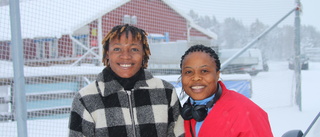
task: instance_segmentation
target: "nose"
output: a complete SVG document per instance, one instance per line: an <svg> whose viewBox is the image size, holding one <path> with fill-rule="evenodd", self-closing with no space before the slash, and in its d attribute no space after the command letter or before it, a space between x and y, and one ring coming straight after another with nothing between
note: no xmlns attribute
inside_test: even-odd
<svg viewBox="0 0 320 137"><path fill-rule="evenodd" d="M120 54L120 58L125 59L131 59L132 57L129 51L124 51Z"/></svg>
<svg viewBox="0 0 320 137"><path fill-rule="evenodd" d="M200 76L196 75L192 78L193 81L197 81L202 79Z"/></svg>

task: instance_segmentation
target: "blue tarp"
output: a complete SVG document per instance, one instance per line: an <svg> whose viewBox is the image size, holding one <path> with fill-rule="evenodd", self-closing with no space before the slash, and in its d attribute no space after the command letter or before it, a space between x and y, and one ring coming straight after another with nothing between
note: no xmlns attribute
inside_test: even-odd
<svg viewBox="0 0 320 137"><path fill-rule="evenodd" d="M229 80L231 81L223 81L227 88L231 90L233 90L244 95L245 96L249 98L251 98L251 84L249 80L233 80L235 81Z"/></svg>

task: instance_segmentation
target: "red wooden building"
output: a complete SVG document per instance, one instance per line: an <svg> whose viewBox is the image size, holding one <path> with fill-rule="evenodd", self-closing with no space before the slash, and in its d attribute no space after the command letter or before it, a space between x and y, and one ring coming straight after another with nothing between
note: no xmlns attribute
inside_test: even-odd
<svg viewBox="0 0 320 137"><path fill-rule="evenodd" d="M84 3L83 1L73 0L68 0L58 4L65 5L73 5L66 8L71 12L63 13L56 18L59 22L63 22L67 23L66 28L60 28L57 23L47 22L45 27L54 28L50 31L58 32L58 34L54 34L48 33L38 34L35 36L23 36L24 51L24 55L26 62L39 61L55 61L68 59L75 60L84 55L90 54L96 57L99 55L99 47L101 42L101 38L114 26L128 23L143 29L149 34L149 40L150 44L158 42L175 42L181 40L187 41L198 40L205 40L210 41L215 40L217 36L212 32L210 32L196 25L189 16L181 12L170 0L114 0L110 0L109 3L104 0L94 0ZM57 10L52 12L53 14L48 14L45 18L49 17L53 18L55 14L59 14L59 8L44 8L56 4L49 0L34 0L32 1L27 1L21 5L21 12L22 16L21 20L22 24L22 32L24 32L23 23L29 20L24 21L25 9L34 10L34 13L38 13L37 8L31 8L27 6L36 3L38 7L42 7L47 10ZM0 39L0 60L10 60L10 36L7 38ZM97 4L96 8L83 9L83 6L89 5ZM8 9L4 7L0 7L1 12ZM86 13L93 13L89 15L80 13L86 10ZM38 20L47 20L42 18L35 15ZM75 18L73 21L74 16L78 16L79 22Z"/></svg>

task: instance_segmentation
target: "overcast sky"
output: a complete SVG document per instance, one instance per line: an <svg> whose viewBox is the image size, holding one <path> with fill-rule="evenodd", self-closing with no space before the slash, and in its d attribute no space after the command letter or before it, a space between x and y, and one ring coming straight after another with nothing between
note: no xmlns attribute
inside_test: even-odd
<svg viewBox="0 0 320 137"><path fill-rule="evenodd" d="M189 13L189 9L193 9L197 13L201 15L209 15L210 17L214 15L218 20L218 21L223 22L224 19L228 17L234 17L239 20L240 20L245 24L250 24L258 18L258 19L266 24L272 25L279 20L296 6L296 0L240 0L242 1L236 0L171 0L178 8L187 13ZM302 5L301 24L315 26L320 31L320 17L318 17L320 12L320 0L301 0ZM294 21L295 14L293 13L279 25L285 24L289 24L293 25Z"/></svg>

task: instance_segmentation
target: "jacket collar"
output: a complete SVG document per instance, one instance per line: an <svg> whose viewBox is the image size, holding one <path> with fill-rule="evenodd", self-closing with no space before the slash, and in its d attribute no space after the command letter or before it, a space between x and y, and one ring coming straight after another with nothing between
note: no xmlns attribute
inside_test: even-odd
<svg viewBox="0 0 320 137"><path fill-rule="evenodd" d="M101 86L100 84L104 83L104 89L99 89L102 91L100 92L104 92L103 94L101 93L100 94L104 96L108 96L108 95L116 93L120 91L125 91L123 87L121 85L116 79L111 69L107 68L105 68L102 72L98 74L96 81L98 81L98 82L100 86L98 87L102 87ZM144 72L144 77L139 78L137 82L134 84L134 88L131 90L135 90L140 88L141 87L148 87L148 85L146 82L146 80L149 80L153 78L153 76L149 71L143 70Z"/></svg>

